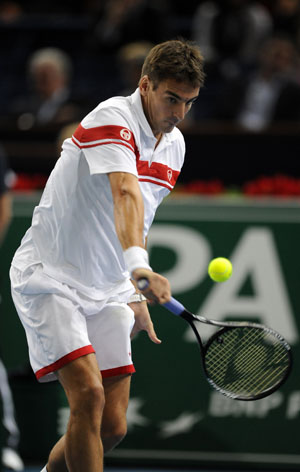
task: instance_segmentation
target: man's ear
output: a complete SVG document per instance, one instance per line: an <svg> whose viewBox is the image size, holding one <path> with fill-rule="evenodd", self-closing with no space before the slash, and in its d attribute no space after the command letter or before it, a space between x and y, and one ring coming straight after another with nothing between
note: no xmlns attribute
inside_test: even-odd
<svg viewBox="0 0 300 472"><path fill-rule="evenodd" d="M146 96L147 95L150 88L150 80L148 76L146 75L142 77L141 78L139 82L139 86L140 92L142 96Z"/></svg>

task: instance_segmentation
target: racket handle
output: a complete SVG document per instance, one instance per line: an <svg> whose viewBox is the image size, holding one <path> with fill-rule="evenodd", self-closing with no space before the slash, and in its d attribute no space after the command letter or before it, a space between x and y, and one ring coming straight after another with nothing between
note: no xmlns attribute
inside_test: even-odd
<svg viewBox="0 0 300 472"><path fill-rule="evenodd" d="M185 310L184 306L178 301L175 298L171 297L170 301L162 305L163 306L171 312L176 315L180 316ZM146 278L142 278L137 281L137 286L140 290L144 290L148 287L149 283L147 279Z"/></svg>
<svg viewBox="0 0 300 472"><path fill-rule="evenodd" d="M146 289L147 289L148 285L149 287L149 282L147 278L142 278L137 281L137 285L138 289L142 291Z"/></svg>
<svg viewBox="0 0 300 472"><path fill-rule="evenodd" d="M176 315L180 316L185 310L184 306L177 300L175 298L171 297L170 301L162 305L163 306L175 315Z"/></svg>

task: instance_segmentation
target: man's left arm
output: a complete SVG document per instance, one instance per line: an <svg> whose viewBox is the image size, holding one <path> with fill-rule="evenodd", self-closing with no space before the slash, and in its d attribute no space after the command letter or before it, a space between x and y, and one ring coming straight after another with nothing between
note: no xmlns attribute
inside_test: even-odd
<svg viewBox="0 0 300 472"><path fill-rule="evenodd" d="M160 344L161 340L157 336L153 326L153 323L151 319L147 304L147 301L143 301L139 302L133 302L128 304L133 311L134 311L135 321L131 334L131 338L141 331L146 331L150 340L156 344Z"/></svg>
<svg viewBox="0 0 300 472"><path fill-rule="evenodd" d="M133 285L135 286L136 292L131 298L133 301L136 297L136 301L129 302L128 304L134 312L135 320L134 326L131 333L131 339L141 331L147 331L150 340L158 345L162 341L158 338L154 329L150 314L148 309L148 305L145 297L141 294L136 285L136 282L132 280ZM145 239L145 250L147 247L147 236Z"/></svg>

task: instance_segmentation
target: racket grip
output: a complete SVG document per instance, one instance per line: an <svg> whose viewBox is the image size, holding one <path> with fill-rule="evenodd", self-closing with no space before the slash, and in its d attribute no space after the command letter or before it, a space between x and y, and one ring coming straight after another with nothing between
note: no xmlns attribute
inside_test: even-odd
<svg viewBox="0 0 300 472"><path fill-rule="evenodd" d="M146 289L147 289L148 285L149 287L149 282L147 278L142 278L137 281L137 285L138 289L142 291Z"/></svg>
<svg viewBox="0 0 300 472"><path fill-rule="evenodd" d="M180 316L185 310L184 306L177 300L172 297L171 296L171 300L168 302L162 305L163 306L175 315Z"/></svg>
<svg viewBox="0 0 300 472"><path fill-rule="evenodd" d="M172 297L170 301L162 305L163 306L168 310L174 314L180 316L183 311L185 311L185 309L183 305L178 301ZM147 279L146 278L142 278L137 281L137 286L140 290L144 290L148 288L149 283Z"/></svg>

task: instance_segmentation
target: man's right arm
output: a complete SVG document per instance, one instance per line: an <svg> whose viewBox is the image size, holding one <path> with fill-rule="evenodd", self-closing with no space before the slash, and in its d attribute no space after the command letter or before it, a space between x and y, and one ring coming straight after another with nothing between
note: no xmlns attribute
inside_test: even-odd
<svg viewBox="0 0 300 472"><path fill-rule="evenodd" d="M144 208L142 195L139 186L137 177L132 174L123 172L111 172L109 176L114 205L114 209L115 225L117 234L125 254L128 249L134 254L135 250L133 248L140 248L144 249L143 233L144 221ZM169 282L166 278L154 272L149 268L142 264L141 267L137 267L131 272L131 277L136 280L147 277L149 284L148 288L143 293L148 299L157 301L159 303L165 303L170 300L171 294Z"/></svg>

